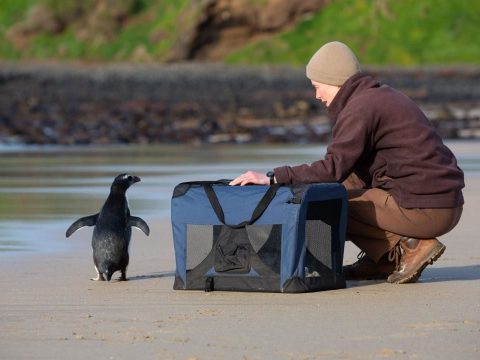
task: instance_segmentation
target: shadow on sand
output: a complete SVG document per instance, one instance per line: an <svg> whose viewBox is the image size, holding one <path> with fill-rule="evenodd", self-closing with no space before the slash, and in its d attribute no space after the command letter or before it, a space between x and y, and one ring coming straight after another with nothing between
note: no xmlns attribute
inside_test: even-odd
<svg viewBox="0 0 480 360"><path fill-rule="evenodd" d="M150 274L133 276L128 278L129 281L142 280L152 279L156 278L171 277L175 276L175 272L173 271L167 271L165 272L155 272Z"/></svg>
<svg viewBox="0 0 480 360"><path fill-rule="evenodd" d="M428 268L423 271L420 281L429 283L434 282L452 281L475 280L480 280L480 264L475 265L461 266L442 267L436 268Z"/></svg>
<svg viewBox="0 0 480 360"><path fill-rule="evenodd" d="M480 264L476 265L460 266L451 267L428 268L423 271L419 281L422 282L427 283L449 281L480 280ZM149 274L130 277L127 279L130 281L151 279L175 276L175 271L166 271L164 272L157 272ZM380 284L384 280L373 280L371 281L349 281L348 283L349 287L361 286L367 283L371 284L376 282Z"/></svg>
<svg viewBox="0 0 480 360"><path fill-rule="evenodd" d="M423 272L418 282L423 283L428 283L452 281L465 281L480 280L480 264L476 265L458 266L435 268L426 268ZM349 280L347 283L347 288L354 287L358 287L383 283L387 280Z"/></svg>

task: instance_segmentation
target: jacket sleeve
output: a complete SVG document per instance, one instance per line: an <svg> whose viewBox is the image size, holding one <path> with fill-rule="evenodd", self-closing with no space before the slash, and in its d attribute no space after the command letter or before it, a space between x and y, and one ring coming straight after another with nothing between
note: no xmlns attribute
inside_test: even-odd
<svg viewBox="0 0 480 360"><path fill-rule="evenodd" d="M328 182L343 182L351 173L364 152L370 148L371 129L372 118L356 110L356 113L348 112L340 114L333 128L333 138L327 149L324 159L316 161L309 165L305 164L297 166L287 166L279 167L274 169L275 177L278 183L294 184L301 183Z"/></svg>

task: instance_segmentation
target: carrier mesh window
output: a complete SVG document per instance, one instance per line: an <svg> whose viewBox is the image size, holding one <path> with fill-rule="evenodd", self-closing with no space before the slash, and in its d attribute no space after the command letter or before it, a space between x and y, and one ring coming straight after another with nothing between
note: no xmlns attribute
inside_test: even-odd
<svg viewBox="0 0 480 360"><path fill-rule="evenodd" d="M334 259L337 252L339 222L342 203L342 199L333 199L330 200L310 202L307 208L307 216L305 233L307 250L306 255L306 276L321 276L322 272L337 270L333 269Z"/></svg>
<svg viewBox="0 0 480 360"><path fill-rule="evenodd" d="M197 266L207 257L211 250L213 245L213 226L209 225L197 225L187 224L187 255L186 270L191 270Z"/></svg>
<svg viewBox="0 0 480 360"><path fill-rule="evenodd" d="M279 223L274 225L252 225L246 227L249 239L255 251L263 263L275 272L280 274L281 258L281 241L282 227Z"/></svg>
<svg viewBox="0 0 480 360"><path fill-rule="evenodd" d="M187 224L187 254L186 269L191 270L195 268L199 265L210 255L212 264L207 265L210 267L215 266L215 271L222 271L249 272L250 257L255 254L261 261L265 265L277 273L280 273L281 249L281 241L282 227L280 224L264 225L250 225L240 229L232 229L222 225L197 225ZM218 257L225 257L227 264ZM228 263L232 263L230 270ZM238 259L234 258L238 253ZM245 260L245 253L247 257Z"/></svg>
<svg viewBox="0 0 480 360"><path fill-rule="evenodd" d="M320 220L306 220L306 227L307 249L313 257L331 269L332 267L331 247L332 243L332 229L330 225Z"/></svg>

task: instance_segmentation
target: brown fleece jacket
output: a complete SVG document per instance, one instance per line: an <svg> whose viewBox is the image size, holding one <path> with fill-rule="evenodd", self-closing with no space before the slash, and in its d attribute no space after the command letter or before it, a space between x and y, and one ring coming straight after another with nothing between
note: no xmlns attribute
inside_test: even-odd
<svg viewBox="0 0 480 360"><path fill-rule="evenodd" d="M328 114L334 120L333 137L324 159L307 165L277 167L274 171L277 182L291 184L321 182L343 182L353 171L371 188L380 188L389 192L401 207L408 208L453 208L463 204L463 196L461 190L464 186L464 176L452 152L445 146L429 121L415 103L405 95L385 85L381 85L371 77L363 73L357 73L345 82L328 108Z"/></svg>

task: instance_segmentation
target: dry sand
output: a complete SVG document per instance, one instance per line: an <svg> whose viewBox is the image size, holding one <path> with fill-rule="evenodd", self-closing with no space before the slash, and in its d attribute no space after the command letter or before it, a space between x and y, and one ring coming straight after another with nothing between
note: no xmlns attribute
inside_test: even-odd
<svg viewBox="0 0 480 360"><path fill-rule="evenodd" d="M458 227L441 239L447 246L447 251L436 263L425 270L417 284L395 285L377 281L349 282L347 289L305 294L284 294L172 291L174 264L172 239L169 219L151 222L151 234L148 238L135 229L127 282L93 282L88 279L95 276L91 255L90 241L91 229L86 228L63 240L72 244L70 251L10 257L0 262L0 359L289 359L480 359L480 247L477 233L480 209L480 177L473 175L467 178L466 203L463 217ZM357 249L347 242L345 263L354 262ZM63 239L64 228L55 233L38 235Z"/></svg>

